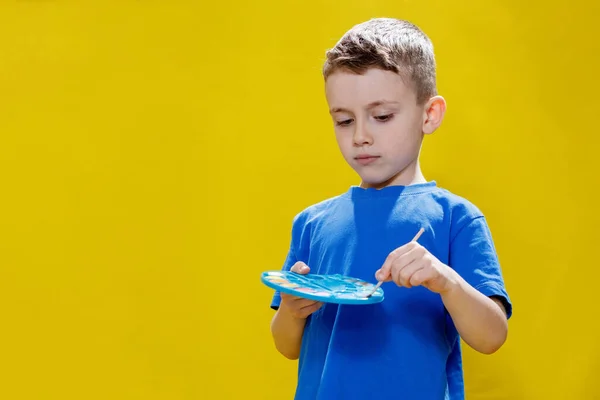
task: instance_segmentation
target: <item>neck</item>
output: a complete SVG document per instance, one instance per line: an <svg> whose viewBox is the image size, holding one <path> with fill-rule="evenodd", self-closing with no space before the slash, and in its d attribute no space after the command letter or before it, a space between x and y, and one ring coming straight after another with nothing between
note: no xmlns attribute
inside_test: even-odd
<svg viewBox="0 0 600 400"><path fill-rule="evenodd" d="M410 164L403 170L389 179L385 181L377 183L370 183L362 181L360 185L361 188L372 188L379 189L390 186L407 186L417 184L428 183L421 170L418 158L415 162Z"/></svg>

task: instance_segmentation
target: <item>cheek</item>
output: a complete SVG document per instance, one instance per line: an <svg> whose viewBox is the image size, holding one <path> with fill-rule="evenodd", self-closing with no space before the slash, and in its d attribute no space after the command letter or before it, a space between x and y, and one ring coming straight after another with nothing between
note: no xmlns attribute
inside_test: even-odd
<svg viewBox="0 0 600 400"><path fill-rule="evenodd" d="M337 128L335 131L335 136L338 143L346 145L352 142L352 132L347 128Z"/></svg>
<svg viewBox="0 0 600 400"><path fill-rule="evenodd" d="M419 123L416 119L398 119L392 123L389 128L394 133L389 136L389 145L406 146L410 146L419 142L421 131L421 127Z"/></svg>
<svg viewBox="0 0 600 400"><path fill-rule="evenodd" d="M336 132L335 137L336 135L336 141L338 145L338 146L343 153L348 152L352 147L352 137L347 133L343 132Z"/></svg>
<svg viewBox="0 0 600 400"><path fill-rule="evenodd" d="M418 134L418 135L422 133L423 127L423 117L419 112L415 112L411 120L411 126L412 130Z"/></svg>

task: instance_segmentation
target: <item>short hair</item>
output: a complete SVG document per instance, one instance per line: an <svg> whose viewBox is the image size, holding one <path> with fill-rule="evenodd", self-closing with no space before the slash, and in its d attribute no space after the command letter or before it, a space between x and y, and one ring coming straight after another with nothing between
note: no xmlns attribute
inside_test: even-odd
<svg viewBox="0 0 600 400"><path fill-rule="evenodd" d="M426 34L414 24L404 20L389 18L374 18L356 25L346 32L333 48L326 52L326 60L322 70L325 80L333 73L340 70L361 74L372 68L377 68L398 73L404 80L409 79L408 84L412 83L416 92L418 102L422 103L437 94L436 83L436 64L432 42Z"/></svg>

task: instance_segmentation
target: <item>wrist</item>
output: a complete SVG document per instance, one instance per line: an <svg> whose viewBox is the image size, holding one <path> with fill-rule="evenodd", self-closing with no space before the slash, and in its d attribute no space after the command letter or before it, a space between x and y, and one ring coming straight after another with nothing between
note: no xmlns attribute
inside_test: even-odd
<svg viewBox="0 0 600 400"><path fill-rule="evenodd" d="M446 284L443 291L439 293L444 297L450 297L461 290L462 290L462 280L459 274L454 270L448 266L444 264L446 279Z"/></svg>
<svg viewBox="0 0 600 400"><path fill-rule="evenodd" d="M288 320L293 321L300 323L304 323L306 319L306 318L296 316L292 311L287 305L286 301L282 301L279 308L279 312L283 314Z"/></svg>

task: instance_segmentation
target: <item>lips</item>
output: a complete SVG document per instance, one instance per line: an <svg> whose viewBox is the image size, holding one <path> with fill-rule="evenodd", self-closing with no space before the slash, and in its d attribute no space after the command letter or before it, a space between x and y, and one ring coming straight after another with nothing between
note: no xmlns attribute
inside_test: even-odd
<svg viewBox="0 0 600 400"><path fill-rule="evenodd" d="M362 154L355 157L355 160L362 165L367 165L372 163L379 159L379 156L372 155L368 154Z"/></svg>

